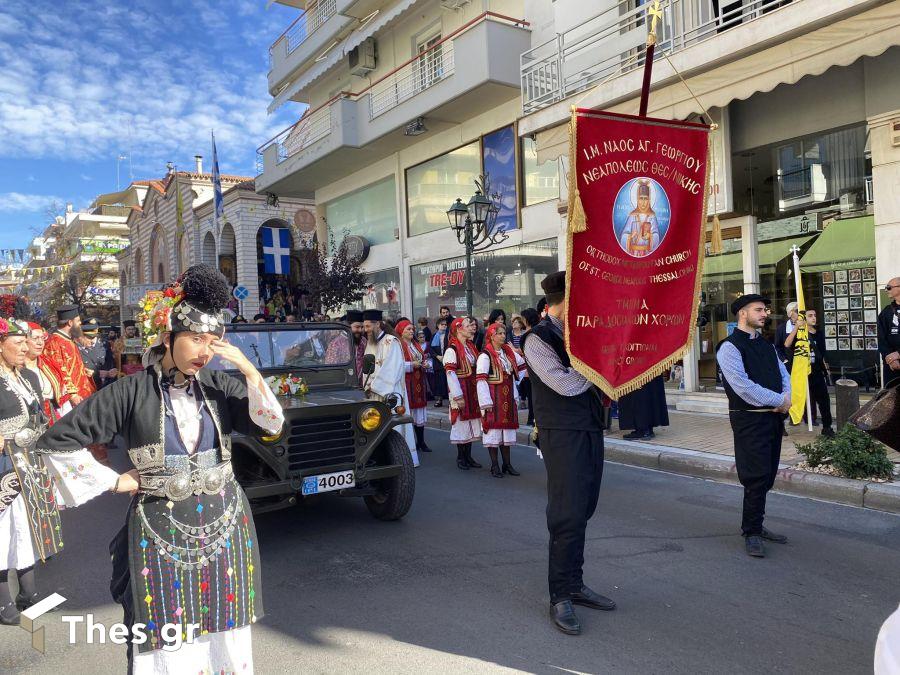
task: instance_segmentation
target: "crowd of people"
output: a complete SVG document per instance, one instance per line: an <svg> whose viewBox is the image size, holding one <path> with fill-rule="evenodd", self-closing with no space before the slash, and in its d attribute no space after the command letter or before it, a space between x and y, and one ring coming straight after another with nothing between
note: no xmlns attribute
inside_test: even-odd
<svg viewBox="0 0 900 675"><path fill-rule="evenodd" d="M35 323L0 317L0 427L5 442L0 469L0 624L19 624L21 612L39 599L33 566L62 551L61 507L75 507L105 492L133 494L125 525L111 544L114 598L123 605L126 625L147 625L151 639L128 642L129 673L252 671L251 625L263 616L259 555L252 513L230 465L230 432L276 434L285 422L281 407L257 369L238 348L224 340L229 288L219 273L205 265L192 266L156 303L139 368L129 370L127 356L138 334L134 322L126 323L122 338L112 332L102 339L96 320L82 319L76 306L59 307L52 331ZM448 403L457 467L464 471L483 468L472 452L477 441L487 449L492 477L519 476L510 457L519 424L519 404L524 398L547 474L548 584L551 623L567 635L582 633L575 606L611 611L617 603L588 587L583 577L586 527L596 508L603 472L608 399L572 365L565 347L566 273L556 272L543 279L544 301L508 321L502 309L486 317L483 327L472 317L456 317L444 306L432 332L427 319L388 321L380 310L350 310L341 318L351 330L323 350L342 363L354 359L361 387L370 399L387 401L400 394L412 420L401 430L415 464L429 448L424 434L428 405ZM738 476L744 489L741 528L748 556L765 557L764 541L783 544L787 538L764 527L766 498L778 471L785 413L791 406L789 363L792 343L804 321L811 336L813 361L826 370L812 310L802 317L788 306L789 322L779 330L780 347L760 338L769 314L769 299L748 293L731 304L737 327L716 349L729 406ZM887 284L893 302L880 316L880 341L886 374L900 380L900 278ZM665 421L657 412L660 380L618 401L640 438ZM201 635L175 652L161 649L159 625L199 626ZM119 437L135 468L120 474L107 467L105 444ZM242 380L205 367L216 355L234 364ZM831 429L826 396L817 382L816 398L826 429ZM18 594L11 596L9 573L17 575Z"/></svg>

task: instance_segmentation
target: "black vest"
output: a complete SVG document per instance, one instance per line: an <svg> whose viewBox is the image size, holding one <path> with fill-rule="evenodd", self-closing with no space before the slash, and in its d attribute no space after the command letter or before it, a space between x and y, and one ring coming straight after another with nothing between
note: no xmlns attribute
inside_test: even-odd
<svg viewBox="0 0 900 675"><path fill-rule="evenodd" d="M531 384L536 424L539 429L561 429L591 431L602 431L602 407L599 396L593 387L577 396L562 396L544 383L528 363L529 376ZM565 368L572 365L565 348L564 340L555 330L550 319L546 318L523 336L522 344L523 352L526 340L533 334L537 336L554 350Z"/></svg>
<svg viewBox="0 0 900 675"><path fill-rule="evenodd" d="M782 382L777 353L772 345L760 337L752 339L748 333L736 328L731 335L718 344L717 351L725 342L729 342L737 348L741 355L742 361L750 380L772 391L778 392L782 391ZM723 375L723 383L728 400L730 410L747 410L760 409L760 406L754 406L743 400L731 387Z"/></svg>

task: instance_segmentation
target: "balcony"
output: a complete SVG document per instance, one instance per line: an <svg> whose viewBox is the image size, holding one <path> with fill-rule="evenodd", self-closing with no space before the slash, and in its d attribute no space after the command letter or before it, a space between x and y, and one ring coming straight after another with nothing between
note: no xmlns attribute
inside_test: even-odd
<svg viewBox="0 0 900 675"><path fill-rule="evenodd" d="M319 0L310 5L269 48L269 67L268 80L269 92L274 96L289 76L296 70L308 62L313 61L329 47L340 34L356 23L356 19L342 14L355 4L357 0Z"/></svg>
<svg viewBox="0 0 900 675"><path fill-rule="evenodd" d="M809 206L826 200L828 187L822 164L814 163L802 169L786 172L779 169L777 177L780 197L779 202L779 208L781 212Z"/></svg>
<svg viewBox="0 0 900 675"><path fill-rule="evenodd" d="M526 116L603 82L643 67L643 57L648 29L645 4L635 8L633 0L622 0L617 5L547 42L523 53L521 57L521 79L523 111ZM789 4L800 4L806 0L720 0L718 14L714 9L711 0L671 0L664 4L662 21L658 31L657 51L671 55L723 33L754 21Z"/></svg>
<svg viewBox="0 0 900 675"><path fill-rule="evenodd" d="M529 46L530 32L525 22L487 12L359 92L343 92L324 104L307 112L302 119L257 149L257 191L289 196L310 198L318 188L414 143L402 130L413 120L423 116L428 132L443 131L519 96L519 54Z"/></svg>

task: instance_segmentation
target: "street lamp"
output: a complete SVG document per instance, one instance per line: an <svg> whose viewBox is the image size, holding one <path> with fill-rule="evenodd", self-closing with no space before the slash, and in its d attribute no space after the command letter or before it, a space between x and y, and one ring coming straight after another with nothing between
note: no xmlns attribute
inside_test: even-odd
<svg viewBox="0 0 900 675"><path fill-rule="evenodd" d="M448 221L458 240L465 247L466 261L466 299L468 316L473 316L473 296L472 257L474 253L486 250L507 240L509 235L504 231L496 231L495 227L500 208L497 202L502 196L498 193L491 194L489 177L486 173L475 180L476 191L466 205L458 197L447 212Z"/></svg>

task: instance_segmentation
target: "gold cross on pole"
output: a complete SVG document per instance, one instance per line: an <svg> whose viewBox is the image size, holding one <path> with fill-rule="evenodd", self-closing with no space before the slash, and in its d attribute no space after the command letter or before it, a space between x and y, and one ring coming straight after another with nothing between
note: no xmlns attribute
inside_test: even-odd
<svg viewBox="0 0 900 675"><path fill-rule="evenodd" d="M651 45L656 44L656 38L657 22L662 19L663 13L660 7L660 0L654 0L652 5L648 6L647 13L650 18L650 29L647 41L648 46Z"/></svg>

